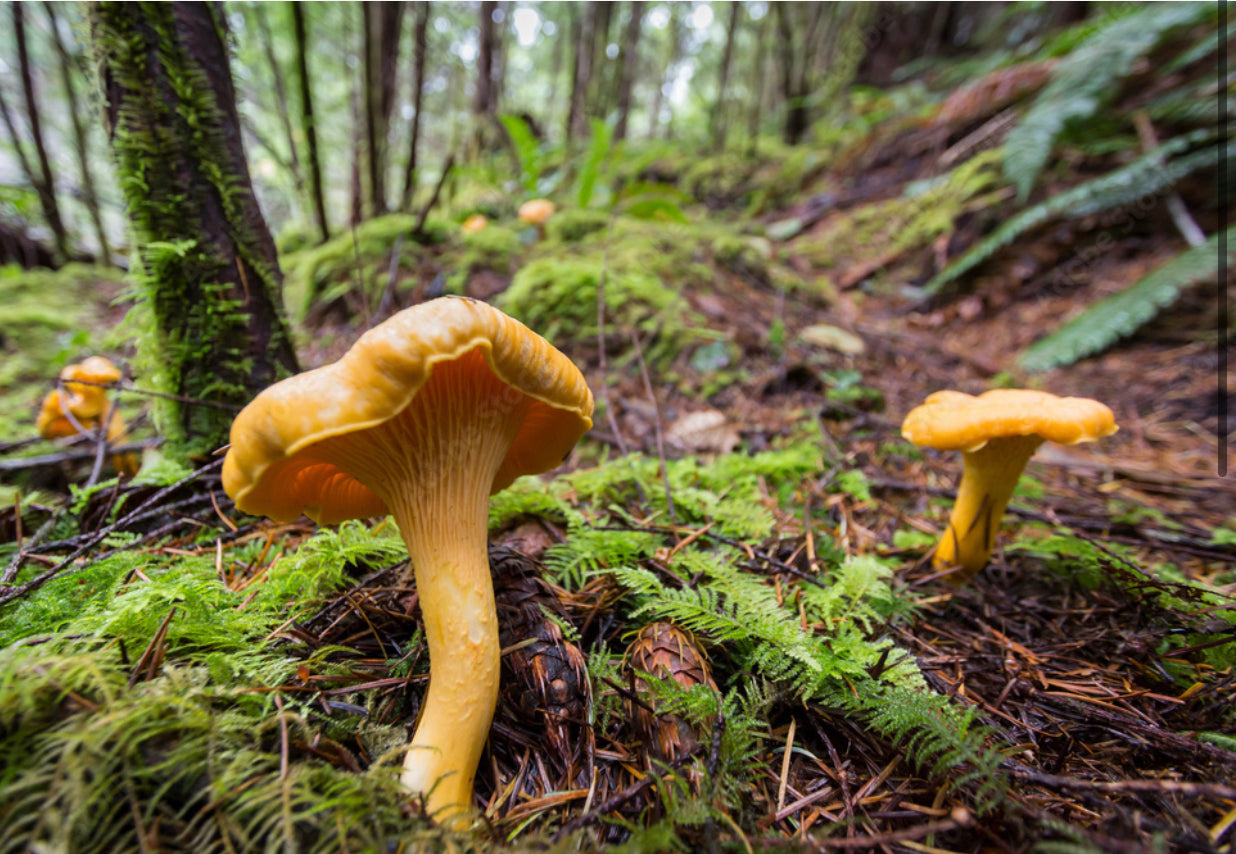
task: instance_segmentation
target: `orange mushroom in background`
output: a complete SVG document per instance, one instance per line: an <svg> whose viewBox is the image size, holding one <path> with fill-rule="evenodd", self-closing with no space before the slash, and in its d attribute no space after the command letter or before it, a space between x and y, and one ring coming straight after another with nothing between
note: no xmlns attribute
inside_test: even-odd
<svg viewBox="0 0 1236 854"><path fill-rule="evenodd" d="M105 357L94 356L62 369L60 376L60 388L51 391L45 396L36 420L36 428L43 439L64 438L97 431L107 417L106 440L111 445L119 443L127 434L127 427L117 408L108 400L105 386L118 381L122 375L120 370ZM140 467L140 458L131 452L111 455L111 463L122 478L132 478Z"/></svg>
<svg viewBox="0 0 1236 854"><path fill-rule="evenodd" d="M932 564L938 568L961 567L948 578L959 586L972 578L987 564L1005 509L1026 463L1045 440L1067 445L1093 441L1117 432L1113 414L1107 406L1090 399L1057 396L1038 391L997 389L976 397L956 391L936 391L905 417L901 435L915 445L963 452L963 472L957 498L946 530L935 551Z"/></svg>
<svg viewBox="0 0 1236 854"><path fill-rule="evenodd" d="M547 199L540 198L528 201L521 205L518 211L518 217L520 221L536 227L539 234L543 229L545 224L556 210L555 204Z"/></svg>
<svg viewBox="0 0 1236 854"><path fill-rule="evenodd" d="M431 679L400 779L407 790L424 796L428 813L452 825L465 825L472 807L473 780L496 706L500 667L497 617L487 551L488 496L508 486L518 476L542 472L560 465L580 437L590 428L593 398L578 367L535 332L481 301L445 296L404 310L364 334L338 362L278 382L261 393L236 417L223 470L223 486L241 511L289 522L304 513L323 525L389 513L394 517L410 554L430 657Z"/></svg>
<svg viewBox="0 0 1236 854"><path fill-rule="evenodd" d="M488 218L482 214L473 214L466 219L461 226L461 231L465 234L475 234L484 230L488 225Z"/></svg>

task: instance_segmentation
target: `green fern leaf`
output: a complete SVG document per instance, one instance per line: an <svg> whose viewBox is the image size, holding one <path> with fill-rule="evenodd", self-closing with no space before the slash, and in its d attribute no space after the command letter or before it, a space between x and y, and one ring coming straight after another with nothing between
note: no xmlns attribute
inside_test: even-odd
<svg viewBox="0 0 1236 854"><path fill-rule="evenodd" d="M1037 99L1023 120L1010 134L1005 145L1005 175L1018 188L1018 199L1024 202L1047 160L1056 139L1068 124L1087 120L1106 104L1115 93L1121 80L1129 74L1135 61L1153 48L1170 30L1193 23L1214 11L1211 4L1199 3L1155 4L1130 16L1116 20L1094 33L1062 60L1051 81Z"/></svg>
<svg viewBox="0 0 1236 854"><path fill-rule="evenodd" d="M511 141L521 171L521 181L526 192L531 195L537 194L540 175L540 144L523 119L515 115L503 115L499 119L506 130Z"/></svg>
<svg viewBox="0 0 1236 854"><path fill-rule="evenodd" d="M1219 233L1202 244L1184 251L1125 290L1093 305L1054 332L1027 348L1018 359L1020 366L1027 371L1042 371L1054 367L1068 365L1103 350L1120 338L1131 334L1161 311L1171 306L1187 288L1216 276L1219 265ZM1236 252L1236 226L1226 232L1228 262Z"/></svg>
<svg viewBox="0 0 1236 854"><path fill-rule="evenodd" d="M1196 150L1172 160L1163 161L1213 139L1216 135L1214 129L1202 129L1173 138L1151 152L1112 172L1058 194L1023 211L1011 219L927 283L922 290L928 295L937 293L1025 233L1049 221L1060 218L1076 218L1111 209L1163 191L1190 173L1214 165L1220 158L1229 159L1236 155L1236 143L1232 143L1223 151L1216 145Z"/></svg>

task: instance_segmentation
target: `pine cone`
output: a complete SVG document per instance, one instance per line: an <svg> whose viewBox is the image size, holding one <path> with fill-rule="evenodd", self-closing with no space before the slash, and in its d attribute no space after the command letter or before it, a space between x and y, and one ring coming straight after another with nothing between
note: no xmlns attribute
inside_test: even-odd
<svg viewBox="0 0 1236 854"><path fill-rule="evenodd" d="M573 770L582 766L578 759L579 739L573 739L571 729L586 721L592 693L583 654L577 646L564 638L558 625L548 618L545 611L564 618L565 612L549 584L536 575L535 564L517 552L503 547L491 547L490 554L500 630L500 643L504 649L530 640L504 657L503 666L511 678L503 681L514 687L519 700L512 704L530 721L539 721L543 727L552 754L562 758L570 777Z"/></svg>
<svg viewBox="0 0 1236 854"><path fill-rule="evenodd" d="M645 626L627 650L627 668L636 674L635 690L646 705L656 709L656 702L649 692L647 682L637 675L644 672L658 678L671 678L686 689L701 684L707 685L715 692L717 687L710 674L705 656L690 633L669 623L659 622ZM699 736L686 721L673 714L656 715L643 705L628 701L628 707L633 721L650 756L668 763L692 750L698 744ZM698 772L688 772L688 776L698 785Z"/></svg>

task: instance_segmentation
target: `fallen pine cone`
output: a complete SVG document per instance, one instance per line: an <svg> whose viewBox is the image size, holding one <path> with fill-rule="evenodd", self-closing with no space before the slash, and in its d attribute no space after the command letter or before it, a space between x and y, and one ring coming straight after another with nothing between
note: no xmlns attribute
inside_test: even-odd
<svg viewBox="0 0 1236 854"><path fill-rule="evenodd" d="M701 684L709 686L715 693L718 689L710 674L706 658L690 633L667 622L657 622L644 627L627 651L626 666L634 675L634 690L643 704L628 699L628 710L650 758L669 763L693 750L699 742L699 736L687 721L674 714L656 715L657 702L652 696L647 683L639 674L644 673L657 678L671 678L686 689ZM697 789L701 780L698 767L688 767L686 775Z"/></svg>
<svg viewBox="0 0 1236 854"><path fill-rule="evenodd" d="M528 721L537 721L542 725L552 754L562 759L567 781L575 779L584 766L580 756L581 740L571 734L584 728L588 737L592 732L586 725L591 699L591 688L583 654L577 646L564 638L560 627L545 614L565 617L561 602L549 584L537 575L534 562L512 549L496 546L490 549L490 563L493 576L502 648L512 650L503 657L503 668L508 672L503 684L514 686L518 699L512 704Z"/></svg>

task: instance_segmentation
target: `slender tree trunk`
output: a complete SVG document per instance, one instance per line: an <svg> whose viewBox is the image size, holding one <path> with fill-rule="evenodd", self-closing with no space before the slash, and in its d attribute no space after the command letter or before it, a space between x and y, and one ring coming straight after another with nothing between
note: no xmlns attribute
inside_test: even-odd
<svg viewBox="0 0 1236 854"><path fill-rule="evenodd" d="M493 118L494 98L494 82L493 78L495 37L493 15L497 5L493 0L482 0L479 9L479 35L477 75L472 111L473 119L473 131L471 153L475 157L483 151L486 132Z"/></svg>
<svg viewBox="0 0 1236 854"><path fill-rule="evenodd" d="M748 123L749 152L753 155L757 152L762 103L765 97L766 79L765 68L768 21L772 11L768 11L761 19L757 31L756 51L754 62L754 78Z"/></svg>
<svg viewBox="0 0 1236 854"><path fill-rule="evenodd" d="M393 53L397 53L397 27L394 36L395 49L392 53L390 28L401 16L402 3L361 3L363 25L364 56L365 123L368 161L367 177L372 216L379 216L387 212L385 166L390 109L393 104L394 71L387 72Z"/></svg>
<svg viewBox="0 0 1236 854"><path fill-rule="evenodd" d="M257 3L253 9L271 78L276 107L283 129L288 149L288 166L292 176L298 199L303 201L305 192L305 184L300 162L283 75L275 51L273 41L263 3Z"/></svg>
<svg viewBox="0 0 1236 854"><path fill-rule="evenodd" d="M254 196L247 168L226 45L226 21L221 5L203 3L99 2L89 8L109 137L130 219L136 275L158 332L144 357L158 387L178 397L164 400L164 427L172 433L173 445L186 454L206 454L226 442L234 408L248 402L257 391L297 369L296 357L280 308L281 277L274 244Z"/></svg>
<svg viewBox="0 0 1236 854"><path fill-rule="evenodd" d="M553 42L551 57L550 90L545 113L543 117L545 128L555 127L556 118L556 106L558 102L559 85L561 76L565 51L564 47L568 40L569 28L559 27Z"/></svg>
<svg viewBox="0 0 1236 854"><path fill-rule="evenodd" d="M61 261L68 258L68 239L56 198L54 177L43 136L38 103L35 90L25 34L23 3L11 3L15 39L17 46L19 66L29 125L39 167L35 188L48 225L52 232L57 254Z"/></svg>
<svg viewBox="0 0 1236 854"><path fill-rule="evenodd" d="M324 193L310 77L308 72L307 49L308 33L303 6L298 2L289 2L288 6L292 17L296 52L297 73L299 86L302 126L307 148L309 179L309 192L315 220L321 243L329 240L330 234L324 199Z"/></svg>
<svg viewBox="0 0 1236 854"><path fill-rule="evenodd" d="M398 70L404 12L406 5L402 0L388 0L378 4L377 20L380 32L378 42L378 67L377 71L379 116L377 153L379 182L381 188L380 205L375 204L378 214L389 211L386 188L389 162L389 137L393 113L398 94Z"/></svg>
<svg viewBox="0 0 1236 854"><path fill-rule="evenodd" d="M583 4L582 18L578 9L572 4L572 39L574 46L574 64L568 121L568 141L573 138L582 138L588 134L588 117L586 111L586 94L591 77L593 52L591 48L595 17L595 4L590 2Z"/></svg>
<svg viewBox="0 0 1236 854"><path fill-rule="evenodd" d="M612 13L616 3L599 0L591 0L593 27L591 42L590 80L586 93L586 109L589 117L605 117L609 108L607 79L611 64L608 58L607 49L610 41L609 34L613 17Z"/></svg>
<svg viewBox="0 0 1236 854"><path fill-rule="evenodd" d="M664 73L662 76L663 86L671 84L672 77L681 58L682 44L682 22L675 8L671 14L669 25L669 51ZM673 137L673 110L672 102L669 108L669 117L664 126L664 139L669 141Z"/></svg>
<svg viewBox="0 0 1236 854"><path fill-rule="evenodd" d="M793 145L798 143L808 127L807 105L805 99L805 67L809 58L797 56L794 28L799 22L789 20L793 12L786 4L778 3L773 8L777 16L778 33L781 41L781 53L780 64L782 93L786 107L786 113L783 136L786 143ZM811 41L805 41L803 45L803 54Z"/></svg>
<svg viewBox="0 0 1236 854"><path fill-rule="evenodd" d="M617 97L618 116L613 138L619 142L626 137L634 81L638 64L638 48L641 32L643 13L643 2L639 0L632 0L630 14L623 49L622 68Z"/></svg>
<svg viewBox="0 0 1236 854"><path fill-rule="evenodd" d="M365 147L363 141L367 130L366 115L362 106L368 73L363 69L367 64L367 31L368 16L365 11L366 3L360 3L361 23L360 74L350 71L345 50L345 77L351 77L349 103L353 128L349 178L350 198L349 225L355 226L364 219L364 189L362 159ZM350 33L352 18L344 7L345 30L344 42L350 45L355 44L355 37Z"/></svg>
<svg viewBox="0 0 1236 854"><path fill-rule="evenodd" d="M507 34L509 27L508 19L504 17L502 22L495 22L494 33L493 65L491 73L492 88L491 101L491 113L495 116L502 112L505 95L506 72L508 55Z"/></svg>
<svg viewBox="0 0 1236 854"><path fill-rule="evenodd" d="M724 148L727 128L726 123L726 98L737 25L742 4L732 0L730 7L730 15L727 27L726 39L720 66L717 96L710 120L710 132L713 148L718 151Z"/></svg>
<svg viewBox="0 0 1236 854"><path fill-rule="evenodd" d="M82 111L78 100L73 76L74 62L65 45L59 29L59 22L54 3L45 2L44 6L58 59L60 72L74 132L75 148L82 184L83 200L90 216L99 248L100 260L106 264L111 264L111 249L102 218L93 173L89 164L89 146L88 135L81 119Z"/></svg>
<svg viewBox="0 0 1236 854"><path fill-rule="evenodd" d="M414 112L411 128L408 162L401 200L401 210L410 211L417 182L417 160L425 74L425 60L427 48L427 28L430 11L430 3L426 0L415 4L413 88Z"/></svg>

